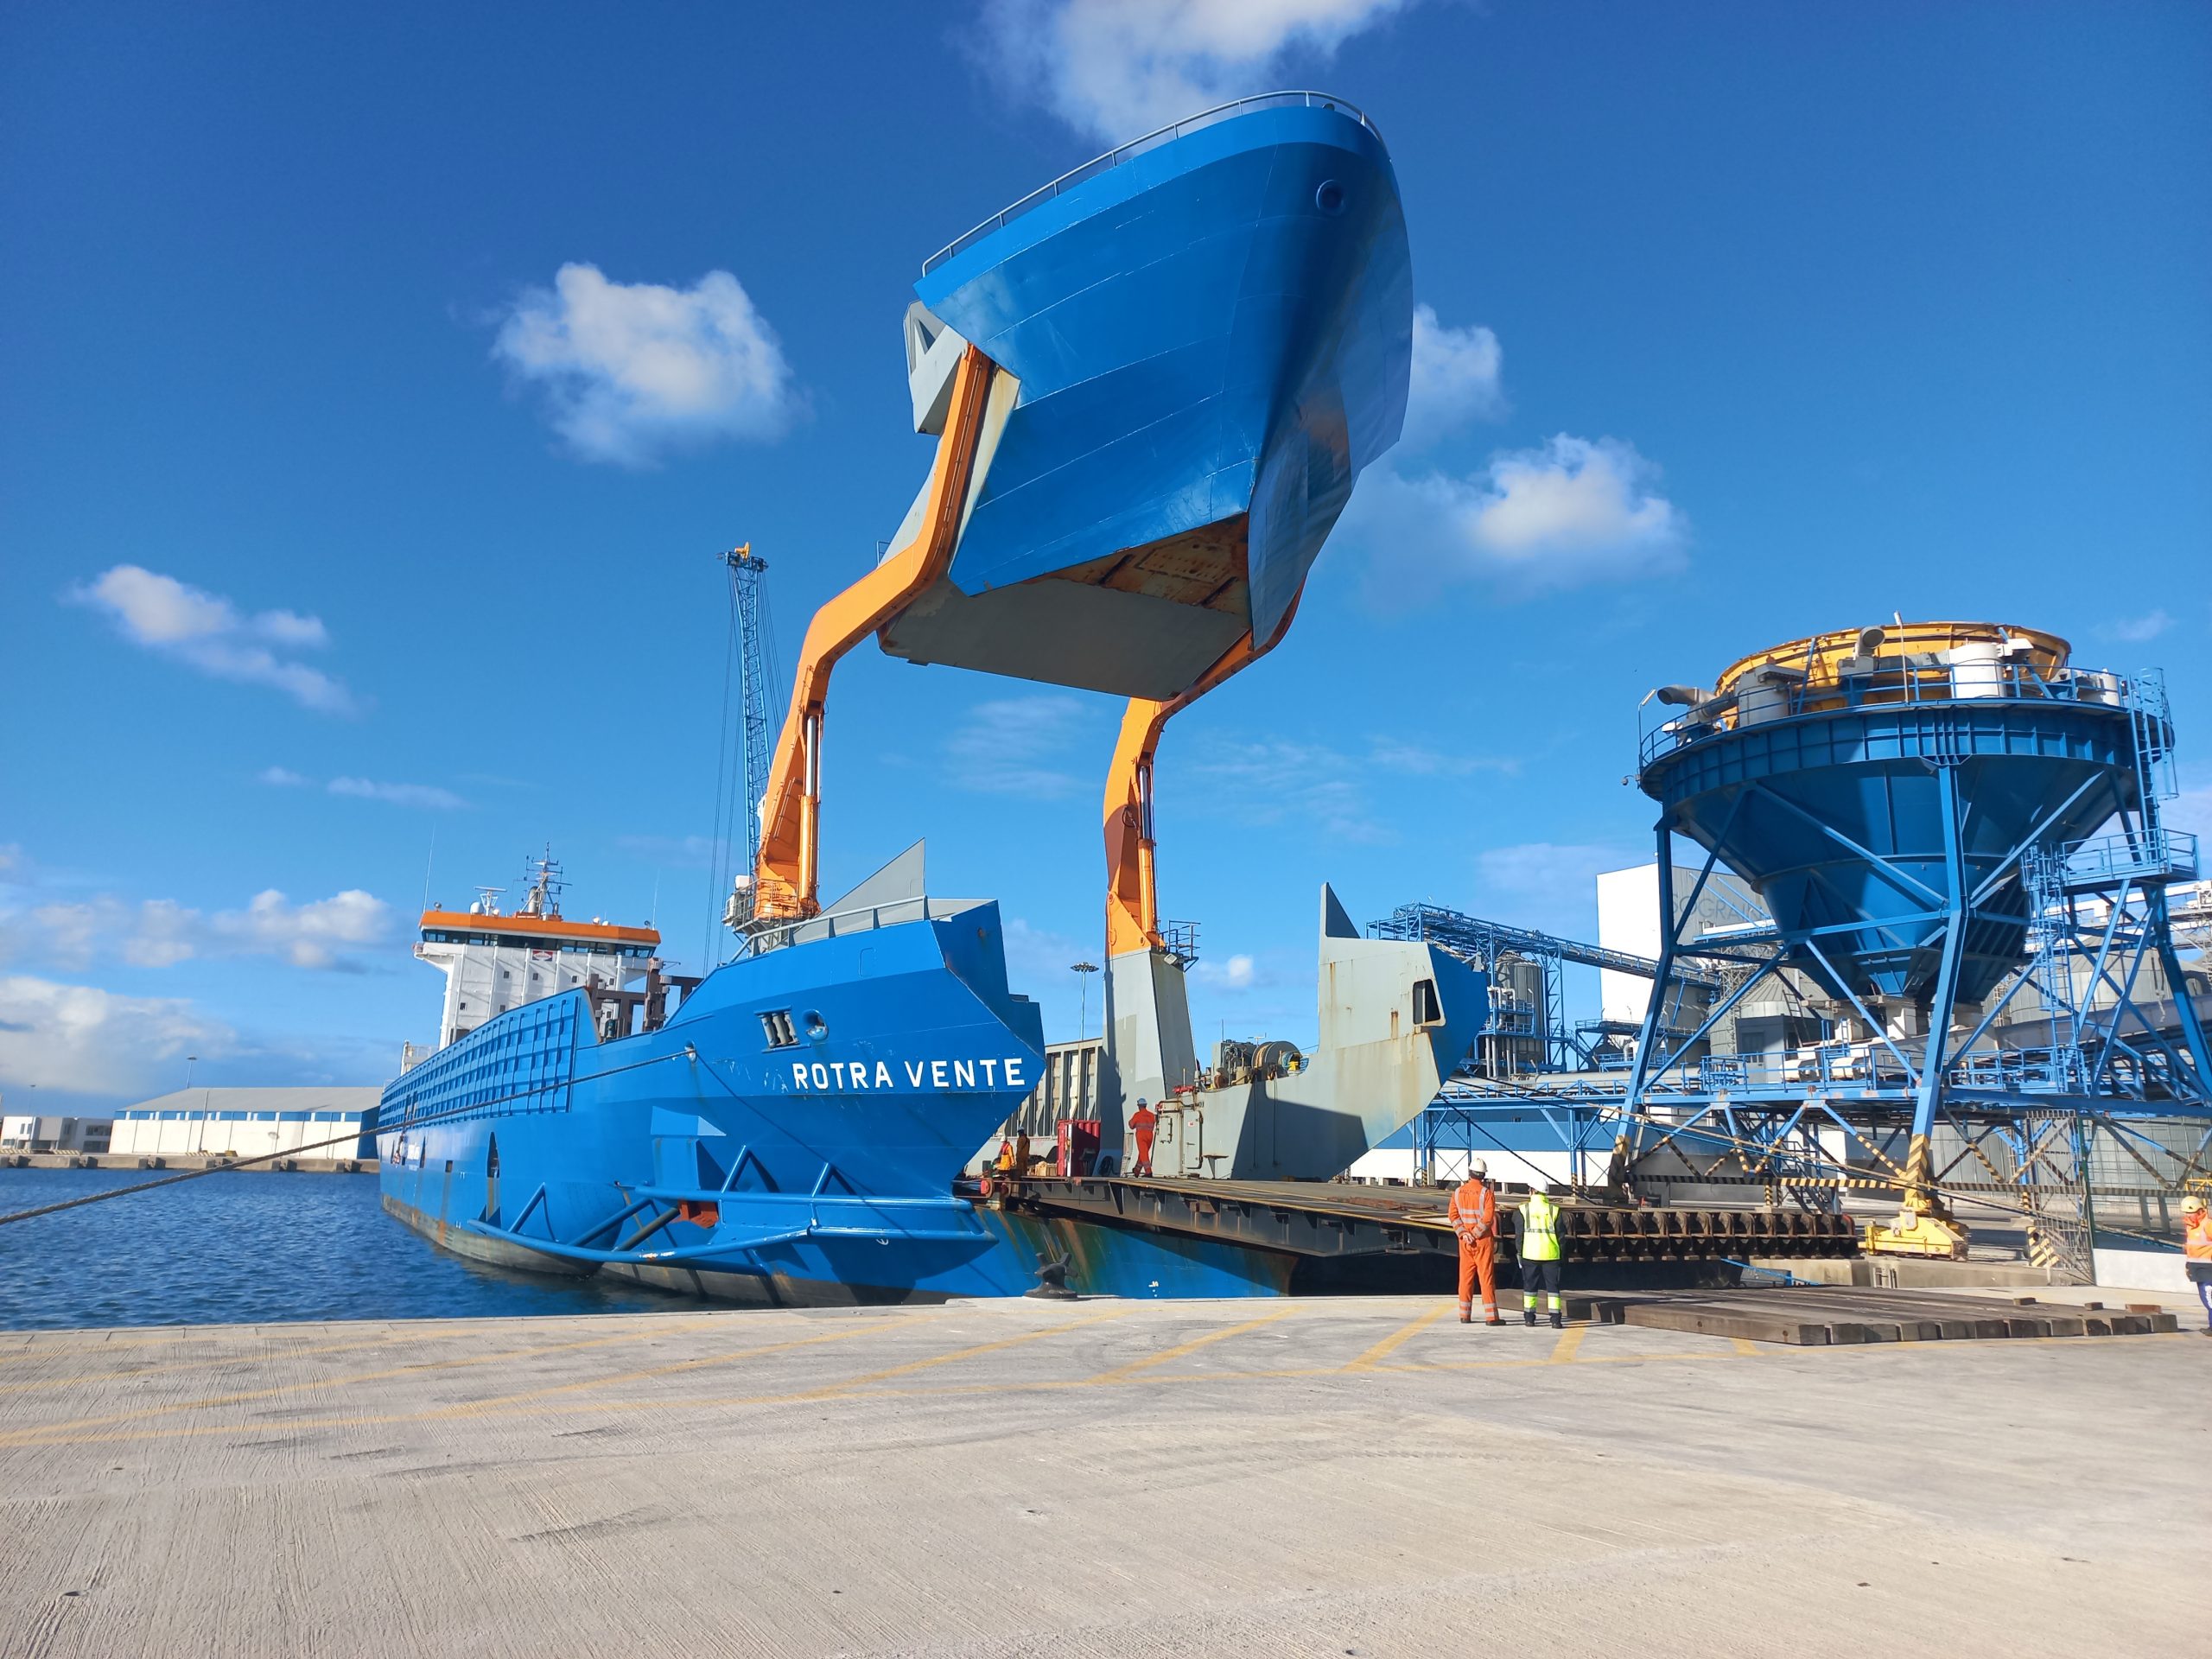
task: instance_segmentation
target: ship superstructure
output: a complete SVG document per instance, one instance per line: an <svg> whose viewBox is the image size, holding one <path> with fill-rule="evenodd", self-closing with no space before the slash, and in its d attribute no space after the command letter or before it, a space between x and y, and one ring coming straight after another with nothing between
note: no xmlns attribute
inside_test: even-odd
<svg viewBox="0 0 2212 1659"><path fill-rule="evenodd" d="M533 861L525 896L512 912L502 912L498 902L504 890L485 887L464 912L435 908L423 912L415 957L443 970L447 982L436 1047L447 1046L507 1010L567 989L628 994L655 966L661 936L654 928L569 919L561 912L562 868L549 853Z"/></svg>

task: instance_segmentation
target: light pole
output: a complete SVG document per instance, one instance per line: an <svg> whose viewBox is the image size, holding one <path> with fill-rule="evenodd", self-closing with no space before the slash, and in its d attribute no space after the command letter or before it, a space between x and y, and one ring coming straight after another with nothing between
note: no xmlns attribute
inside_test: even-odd
<svg viewBox="0 0 2212 1659"><path fill-rule="evenodd" d="M185 1090L188 1091L191 1083L194 1067L196 1064L197 1055L188 1055L188 1071L184 1084Z"/></svg>
<svg viewBox="0 0 2212 1659"><path fill-rule="evenodd" d="M1077 975L1080 990L1079 998L1079 1041L1087 1040L1087 991L1089 976L1099 971L1097 965L1088 961L1081 961L1072 965L1071 970Z"/></svg>

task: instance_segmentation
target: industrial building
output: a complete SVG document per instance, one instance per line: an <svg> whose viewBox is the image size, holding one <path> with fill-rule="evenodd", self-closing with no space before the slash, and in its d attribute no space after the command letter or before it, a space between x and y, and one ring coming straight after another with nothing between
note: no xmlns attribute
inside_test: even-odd
<svg viewBox="0 0 2212 1659"><path fill-rule="evenodd" d="M331 1159L373 1158L376 1116L381 1089L372 1086L321 1086L314 1087L196 1087L151 1098L116 1114L107 1151L118 1157L229 1157L240 1159L290 1154L317 1147L307 1155Z"/></svg>
<svg viewBox="0 0 2212 1659"><path fill-rule="evenodd" d="M106 1118L10 1113L0 1116L0 1153L66 1154L69 1153L98 1154L107 1151L112 1121Z"/></svg>

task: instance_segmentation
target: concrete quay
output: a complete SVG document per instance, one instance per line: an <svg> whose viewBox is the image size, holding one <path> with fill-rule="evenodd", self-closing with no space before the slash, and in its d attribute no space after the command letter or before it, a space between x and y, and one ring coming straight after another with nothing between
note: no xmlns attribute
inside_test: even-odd
<svg viewBox="0 0 2212 1659"><path fill-rule="evenodd" d="M91 1168L175 1173L213 1169L312 1173L375 1173L381 1168L378 1160L284 1154L249 1160L224 1154L170 1154L154 1155L129 1153L30 1153L11 1152L0 1158L0 1166L44 1169Z"/></svg>
<svg viewBox="0 0 2212 1659"><path fill-rule="evenodd" d="M667 1313L561 1319L167 1328L0 1336L0 1655L1872 1655L1900 1649L1961 1656L2204 1651L2203 1567L2212 1551L2212 1345L2198 1333L1803 1349L1614 1325L1471 1330L1429 1298L1340 1298L1256 1303L997 1302L918 1309Z"/></svg>

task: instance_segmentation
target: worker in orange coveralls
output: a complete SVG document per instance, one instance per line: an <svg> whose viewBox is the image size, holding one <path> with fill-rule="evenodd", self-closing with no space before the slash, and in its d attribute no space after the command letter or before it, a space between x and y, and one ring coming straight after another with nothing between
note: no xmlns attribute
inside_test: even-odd
<svg viewBox="0 0 2212 1659"><path fill-rule="evenodd" d="M2189 1279L2196 1287L2208 1314L2207 1335L2212 1335L2212 1213L2208 1213L2205 1199L2192 1193L2183 1202L2185 1267Z"/></svg>
<svg viewBox="0 0 2212 1659"><path fill-rule="evenodd" d="M1452 1193L1446 1217L1457 1236L1459 1246L1458 1288L1459 1322L1471 1324L1473 1291L1478 1279L1482 1294L1485 1325L1501 1325L1497 1304L1495 1266L1496 1195L1486 1178L1486 1160L1477 1158L1471 1160L1468 1179Z"/></svg>
<svg viewBox="0 0 2212 1659"><path fill-rule="evenodd" d="M1135 1157L1132 1174L1148 1177L1153 1173L1152 1164L1154 1143L1157 1116L1144 1097L1140 1097L1129 1121L1135 1144Z"/></svg>

